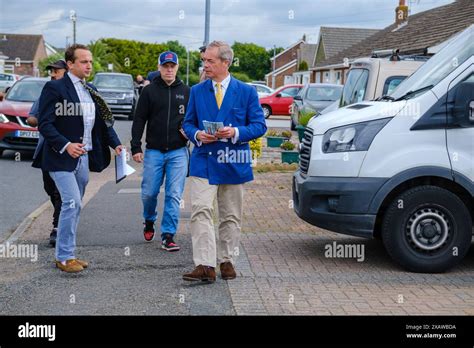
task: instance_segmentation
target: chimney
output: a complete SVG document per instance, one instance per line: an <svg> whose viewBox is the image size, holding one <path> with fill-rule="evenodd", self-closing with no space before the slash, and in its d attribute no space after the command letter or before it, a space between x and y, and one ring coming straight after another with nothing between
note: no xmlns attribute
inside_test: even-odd
<svg viewBox="0 0 474 348"><path fill-rule="evenodd" d="M406 0L399 0L399 6L396 8L395 13L396 11L395 22L398 26L399 25L407 21L408 17L408 6L406 6Z"/></svg>

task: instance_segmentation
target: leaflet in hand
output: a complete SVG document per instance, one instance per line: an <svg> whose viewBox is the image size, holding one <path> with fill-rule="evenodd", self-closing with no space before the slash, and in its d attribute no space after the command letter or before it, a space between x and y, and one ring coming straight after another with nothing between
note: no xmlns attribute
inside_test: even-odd
<svg viewBox="0 0 474 348"><path fill-rule="evenodd" d="M223 122L214 122L203 120L203 124L205 132L208 134L214 135L217 132L219 128L223 128L224 126Z"/></svg>

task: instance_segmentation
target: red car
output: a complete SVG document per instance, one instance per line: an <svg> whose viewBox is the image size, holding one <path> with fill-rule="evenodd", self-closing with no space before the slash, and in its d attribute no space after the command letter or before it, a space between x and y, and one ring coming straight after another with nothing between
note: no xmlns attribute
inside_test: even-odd
<svg viewBox="0 0 474 348"><path fill-rule="evenodd" d="M19 150L34 151L38 142L39 134L37 128L31 127L25 122L27 118L34 101L38 99L44 86L50 78L25 78L18 81L10 88L5 96L0 98L0 157L5 150Z"/></svg>
<svg viewBox="0 0 474 348"><path fill-rule="evenodd" d="M279 88L273 93L269 96L260 98L259 100L264 112L266 119L271 115L290 115L289 108L292 104L293 98L301 89L304 86L300 84L293 84L289 85L286 85Z"/></svg>

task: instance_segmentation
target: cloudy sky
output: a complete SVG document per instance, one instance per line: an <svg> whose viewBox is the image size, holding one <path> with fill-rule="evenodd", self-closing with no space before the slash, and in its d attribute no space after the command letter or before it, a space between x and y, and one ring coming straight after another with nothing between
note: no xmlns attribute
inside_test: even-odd
<svg viewBox="0 0 474 348"><path fill-rule="evenodd" d="M0 33L18 33L43 34L47 42L57 47L64 47L67 41L72 42L72 24L70 18L70 11L75 9L77 16L77 42L86 43L104 37L111 37L151 42L163 42L169 40L177 40L191 49L195 49L202 44L204 37L205 0L75 0L0 0ZM319 26L336 26L370 28L383 28L393 23L398 0L211 0L211 17L210 40L217 39L228 41L252 42L267 48L278 46L287 47L305 34L309 42L316 42ZM455 0L407 0L411 14L451 3Z"/></svg>

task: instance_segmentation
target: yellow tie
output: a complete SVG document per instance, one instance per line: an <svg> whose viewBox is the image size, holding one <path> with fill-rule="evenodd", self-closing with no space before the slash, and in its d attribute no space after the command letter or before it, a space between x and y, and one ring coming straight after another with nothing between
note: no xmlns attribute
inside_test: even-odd
<svg viewBox="0 0 474 348"><path fill-rule="evenodd" d="M215 96L219 110L222 104L223 99L222 88L221 83L216 83L216 91L217 89Z"/></svg>

